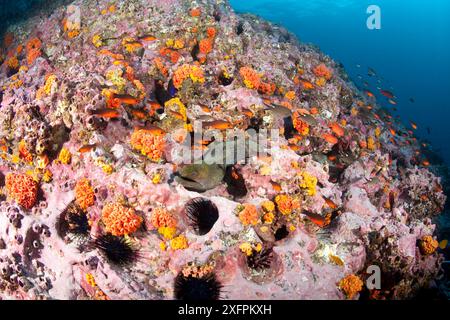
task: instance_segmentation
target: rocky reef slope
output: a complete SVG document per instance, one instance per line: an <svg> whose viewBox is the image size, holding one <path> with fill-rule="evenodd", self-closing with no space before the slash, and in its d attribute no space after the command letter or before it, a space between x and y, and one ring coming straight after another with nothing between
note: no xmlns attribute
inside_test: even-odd
<svg viewBox="0 0 450 320"><path fill-rule="evenodd" d="M51 15L39 16L9 28L0 51L0 165L2 193L0 207L0 298L24 299L372 299L399 299L412 297L439 274L441 258L432 220L442 211L445 199L439 179L428 170L429 163L420 158L417 139L374 102L372 95L360 92L350 83L340 65L311 46L303 45L285 30L252 16L237 16L224 1L140 0L125 1L85 0L58 8ZM232 140L224 132L238 134L246 138L244 157L223 163L187 163L183 157L187 149L196 151L195 160L213 150L228 150ZM365 287L373 266L380 267L381 288ZM255 135L271 133L260 153L251 153ZM191 142L201 124L205 136Z"/></svg>

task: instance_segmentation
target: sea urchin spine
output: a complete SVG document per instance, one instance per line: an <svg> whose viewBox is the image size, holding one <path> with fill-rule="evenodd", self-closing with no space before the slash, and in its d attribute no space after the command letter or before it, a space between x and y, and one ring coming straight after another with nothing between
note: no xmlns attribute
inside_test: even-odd
<svg viewBox="0 0 450 320"><path fill-rule="evenodd" d="M122 266L126 266L130 264L136 260L138 256L137 252L125 238L117 236L110 234L105 234L95 239L94 243L95 247L101 251L109 262L116 265Z"/></svg>
<svg viewBox="0 0 450 320"><path fill-rule="evenodd" d="M191 225L198 235L205 235L211 230L215 223L218 219L219 215L218 210L215 204L209 200L204 198L194 198L187 203L185 207L186 214L189 220Z"/></svg>
<svg viewBox="0 0 450 320"><path fill-rule="evenodd" d="M175 299L180 300L194 301L198 301L219 300L222 286L216 278L215 274L211 272L206 275L202 277L195 277L191 275L187 276L180 272L175 279L175 283L174 288Z"/></svg>

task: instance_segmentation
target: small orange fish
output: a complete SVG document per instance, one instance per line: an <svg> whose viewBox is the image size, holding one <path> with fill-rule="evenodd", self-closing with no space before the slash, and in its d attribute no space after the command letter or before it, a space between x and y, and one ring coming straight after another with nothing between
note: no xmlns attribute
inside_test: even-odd
<svg viewBox="0 0 450 320"><path fill-rule="evenodd" d="M138 38L141 41L148 42L152 42L157 40L157 38L151 35L145 35Z"/></svg>
<svg viewBox="0 0 450 320"><path fill-rule="evenodd" d="M175 118L179 120L180 120L184 121L184 117L181 113L171 110L169 110L169 113Z"/></svg>
<svg viewBox="0 0 450 320"><path fill-rule="evenodd" d="M322 216L318 214L310 212L304 211L303 214L305 214L313 223L322 228L328 225L329 224L329 220Z"/></svg>
<svg viewBox="0 0 450 320"><path fill-rule="evenodd" d="M122 103L130 105L135 105L139 103L140 101L140 100L132 96L128 95L114 95L114 98L119 100Z"/></svg>
<svg viewBox="0 0 450 320"><path fill-rule="evenodd" d="M252 118L254 115L252 111L248 109L242 109L242 113L249 118Z"/></svg>
<svg viewBox="0 0 450 320"><path fill-rule="evenodd" d="M331 209L336 210L338 207L332 200L326 197L323 197L323 199L324 199L326 203Z"/></svg>
<svg viewBox="0 0 450 320"><path fill-rule="evenodd" d="M89 145L85 145L81 147L78 151L80 153L86 153L91 151L95 149L98 146L95 144L91 144Z"/></svg>
<svg viewBox="0 0 450 320"><path fill-rule="evenodd" d="M203 112L207 113L211 113L211 109L207 106L203 105L200 105L201 108Z"/></svg>
<svg viewBox="0 0 450 320"><path fill-rule="evenodd" d="M413 122L411 122L411 127L415 130L419 129L418 128L417 124Z"/></svg>
<svg viewBox="0 0 450 320"><path fill-rule="evenodd" d="M373 98L375 97L374 94L370 91L366 90L365 92L368 97Z"/></svg>
<svg viewBox="0 0 450 320"><path fill-rule="evenodd" d="M397 134L397 133L393 128L389 128L389 132L394 136L398 135Z"/></svg>
<svg viewBox="0 0 450 320"><path fill-rule="evenodd" d="M397 105L397 102L391 99L388 100L390 104L395 105Z"/></svg>
<svg viewBox="0 0 450 320"><path fill-rule="evenodd" d="M335 155L328 155L328 157L327 157L329 161L335 162L337 160L337 156Z"/></svg>
<svg viewBox="0 0 450 320"><path fill-rule="evenodd" d="M440 249L444 250L446 248L448 244L448 240L442 240L439 244Z"/></svg>
<svg viewBox="0 0 450 320"><path fill-rule="evenodd" d="M330 261L339 266L344 266L344 263L342 259L341 258L330 253L329 256Z"/></svg>
<svg viewBox="0 0 450 320"><path fill-rule="evenodd" d="M131 114L136 118L142 120L146 118L147 117L146 113L140 110L131 110Z"/></svg>
<svg viewBox="0 0 450 320"><path fill-rule="evenodd" d="M316 107L312 107L310 111L311 115L316 115L320 112L319 111Z"/></svg>
<svg viewBox="0 0 450 320"><path fill-rule="evenodd" d="M271 180L270 183L275 192L277 192L277 193L282 191L282 188L280 184L275 182Z"/></svg>
<svg viewBox="0 0 450 320"><path fill-rule="evenodd" d="M334 135L328 134L323 134L322 138L329 143L334 145L338 143L338 137L337 139Z"/></svg>
<svg viewBox="0 0 450 320"><path fill-rule="evenodd" d="M135 127L135 130L145 130L145 131L155 135L164 135L166 132L162 129L156 126L151 124L152 125L147 125L144 127Z"/></svg>
<svg viewBox="0 0 450 320"><path fill-rule="evenodd" d="M428 160L424 160L423 162L422 160L422 165L426 167L429 167L430 166L430 162Z"/></svg>
<svg viewBox="0 0 450 320"><path fill-rule="evenodd" d="M233 124L230 123L230 122L222 120L217 120L213 121L204 123L205 127L206 128L210 128L220 130L224 130L233 128Z"/></svg>
<svg viewBox="0 0 450 320"><path fill-rule="evenodd" d="M101 109L92 111L92 114L100 117L105 118L112 119L120 117L120 113L116 110L108 108L103 108L105 109Z"/></svg>
<svg viewBox="0 0 450 320"><path fill-rule="evenodd" d="M289 144L288 146L291 150L296 152L300 150L300 146L299 146L295 144Z"/></svg>
<svg viewBox="0 0 450 320"><path fill-rule="evenodd" d="M337 123L332 123L330 126L330 128L336 136L340 137L344 136L345 132L343 128Z"/></svg>
<svg viewBox="0 0 450 320"><path fill-rule="evenodd" d="M311 90L314 89L314 85L310 82L305 80L301 80L301 81L303 88L303 89L307 90Z"/></svg>

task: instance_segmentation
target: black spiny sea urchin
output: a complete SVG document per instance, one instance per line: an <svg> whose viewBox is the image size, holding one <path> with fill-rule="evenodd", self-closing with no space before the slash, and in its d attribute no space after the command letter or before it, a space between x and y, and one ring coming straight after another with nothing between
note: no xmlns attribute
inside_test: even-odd
<svg viewBox="0 0 450 320"><path fill-rule="evenodd" d="M125 238L109 234L105 234L95 239L94 243L95 247L101 251L109 262L116 265L122 266L126 266L130 264L136 260L138 256L138 253Z"/></svg>
<svg viewBox="0 0 450 320"><path fill-rule="evenodd" d="M198 301L219 300L221 292L222 286L218 281L214 273L210 273L202 277L186 276L181 272L180 272L175 279L174 289L175 299L180 300L194 301Z"/></svg>
<svg viewBox="0 0 450 320"><path fill-rule="evenodd" d="M63 238L69 233L77 238L81 238L88 237L90 232L90 227L88 218L86 214L82 209L77 206L75 202L71 202L64 210L57 219L56 226L59 235Z"/></svg>
<svg viewBox="0 0 450 320"><path fill-rule="evenodd" d="M248 267L257 271L261 271L270 268L274 259L274 253L272 248L265 248L258 252L254 250L253 249L253 253L249 256L248 255L246 260Z"/></svg>
<svg viewBox="0 0 450 320"><path fill-rule="evenodd" d="M192 199L186 204L185 208L186 214L189 219L191 227L195 230L198 235L205 235L211 230L215 223L218 219L219 215L218 210L215 204L208 199L199 197Z"/></svg>

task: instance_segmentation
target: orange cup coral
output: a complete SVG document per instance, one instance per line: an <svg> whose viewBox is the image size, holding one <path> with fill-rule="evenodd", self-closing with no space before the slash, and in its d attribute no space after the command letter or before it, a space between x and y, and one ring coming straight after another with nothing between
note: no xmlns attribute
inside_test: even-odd
<svg viewBox="0 0 450 320"><path fill-rule="evenodd" d="M296 130L302 135L305 136L309 134L310 130L309 125L305 122L301 120L301 117L299 112L297 110L293 115L293 125Z"/></svg>
<svg viewBox="0 0 450 320"><path fill-rule="evenodd" d="M110 233L115 236L121 236L131 234L137 230L140 226L143 220L140 216L136 214L134 209L126 207L118 203L109 203L104 206L102 213L102 222L104 223L106 231Z"/></svg>
<svg viewBox="0 0 450 320"><path fill-rule="evenodd" d="M242 67L240 70L240 74L243 79L244 83L245 84L247 88L252 89L259 89L259 88L261 84L261 77L256 71L249 67Z"/></svg>
<svg viewBox="0 0 450 320"><path fill-rule="evenodd" d="M433 238L432 236L428 235L423 237L422 238L419 243L419 247L422 254L426 255L430 255L434 253L437 249L439 246L439 245L438 241Z"/></svg>
<svg viewBox="0 0 450 320"><path fill-rule="evenodd" d="M167 210L163 208L155 208L152 212L151 220L151 224L156 228L164 228L162 227L176 228L177 224L177 221L173 215Z"/></svg>
<svg viewBox="0 0 450 320"><path fill-rule="evenodd" d="M27 61L28 65L31 65L41 54L41 50L42 42L37 38L32 38L26 45L27 57Z"/></svg>
<svg viewBox="0 0 450 320"><path fill-rule="evenodd" d="M87 208L93 205L95 201L95 196L94 191L91 184L89 180L85 178L79 180L76 184L75 189L75 200L79 207L84 210L87 210Z"/></svg>
<svg viewBox="0 0 450 320"><path fill-rule="evenodd" d="M13 199L20 205L26 209L31 209L35 204L37 199L38 185L36 181L31 177L24 174L10 173L5 177L5 182L8 195Z"/></svg>
<svg viewBox="0 0 450 320"><path fill-rule="evenodd" d="M144 129L136 129L132 134L130 141L131 146L136 150L140 151L144 155L154 162L158 162L162 160L164 153L165 145L165 141L164 136L152 133L151 131Z"/></svg>
<svg viewBox="0 0 450 320"><path fill-rule="evenodd" d="M199 66L185 64L181 66L175 71L173 78L173 83L175 87L175 88L180 89L182 86L184 81L188 79L190 79L195 83L204 83L205 80L203 71Z"/></svg>
<svg viewBox="0 0 450 320"><path fill-rule="evenodd" d="M318 77L322 77L326 79L326 80L330 80L332 78L333 74L331 70L323 64L320 64L313 69L313 73Z"/></svg>
<svg viewBox="0 0 450 320"><path fill-rule="evenodd" d="M363 282L357 275L351 274L341 280L338 285L340 289L344 292L349 299L351 299L358 293L362 290L363 286Z"/></svg>
<svg viewBox="0 0 450 320"><path fill-rule="evenodd" d="M292 198L291 196L287 195L279 195L275 197L275 202L280 213L284 215L288 215L292 213L295 210L299 209L300 207L298 200Z"/></svg>
<svg viewBox="0 0 450 320"><path fill-rule="evenodd" d="M248 225L255 225L258 223L259 219L259 215L257 209L254 205L250 204L244 204L242 209L239 213L239 218L243 225L247 226Z"/></svg>

